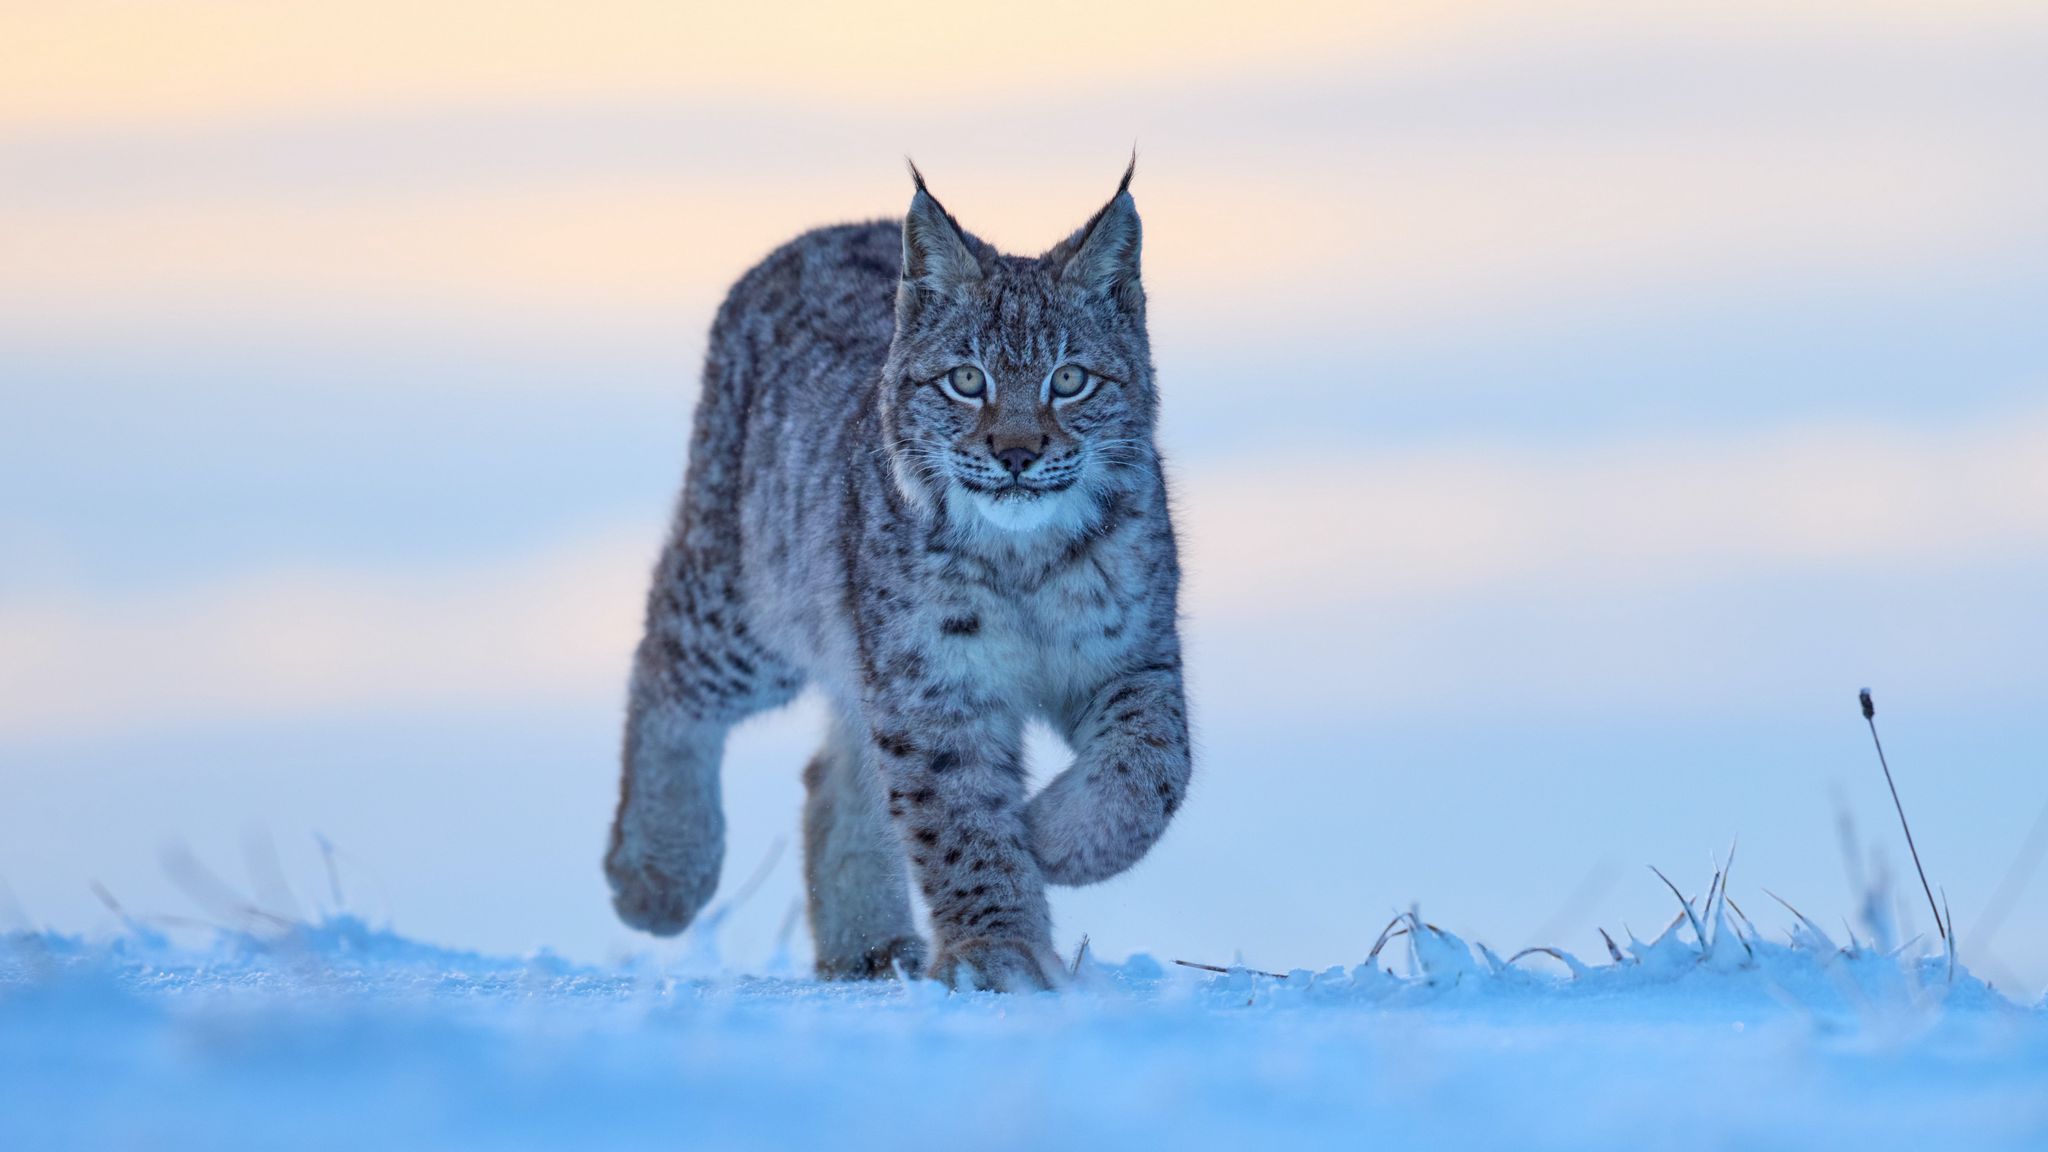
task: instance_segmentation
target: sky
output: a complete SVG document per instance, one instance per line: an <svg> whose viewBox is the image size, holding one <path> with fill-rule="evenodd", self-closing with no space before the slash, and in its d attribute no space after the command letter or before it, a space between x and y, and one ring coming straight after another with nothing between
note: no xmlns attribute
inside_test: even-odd
<svg viewBox="0 0 2048 1152"><path fill-rule="evenodd" d="M1645 864L1704 882L1737 843L1736 897L1773 890L1819 918L1852 912L1851 878L1881 856L1909 916L1928 926L1854 694L1868 683L1928 873L1950 897L1965 957L1996 982L2048 987L2048 876L2028 879L2048 797L2048 151L2048 13L2035 4L1378 4L930 6L358 3L0 4L0 717L0 913L79 932L112 930L94 880L133 911L196 915L185 853L260 904L309 914L331 896L315 836L339 846L345 901L428 940L593 959L665 948L613 922L597 865L613 800L623 685L646 579L680 478L706 325L727 284L803 228L901 213L911 155L966 226L1012 251L1041 251L1105 201L1134 146L1166 451L1182 533L1197 783L1167 840L1126 877L1054 898L1060 943L1288 968L1357 961L1388 917L1415 902L1468 937L1599 951L1595 925L1654 933L1675 910ZM729 892L768 867L718 941L732 964L759 964L796 898L797 770L820 737L809 701L741 729L728 752ZM1042 736L1033 766L1055 771L1065 752Z"/></svg>

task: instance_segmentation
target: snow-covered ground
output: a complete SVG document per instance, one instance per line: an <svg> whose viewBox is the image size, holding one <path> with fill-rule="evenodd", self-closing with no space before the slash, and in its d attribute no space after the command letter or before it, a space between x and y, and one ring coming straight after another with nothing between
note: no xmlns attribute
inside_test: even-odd
<svg viewBox="0 0 2048 1152"><path fill-rule="evenodd" d="M145 924L104 942L31 931L0 938L0 1148L804 1147L1085 1148L2048 1148L2048 1006L2015 1002L1916 942L1888 954L1868 940L1834 940L1788 913L1777 943L1710 892L1654 942L1622 937L1615 960L1527 955L1511 963L1412 916L1396 922L1376 956L1347 971L1212 974L1141 956L1113 964L1085 954L1068 991L1038 995L951 994L933 984L822 985L796 975L707 974L700 964L631 963L604 968L440 950L340 914L319 922L172 941Z"/></svg>

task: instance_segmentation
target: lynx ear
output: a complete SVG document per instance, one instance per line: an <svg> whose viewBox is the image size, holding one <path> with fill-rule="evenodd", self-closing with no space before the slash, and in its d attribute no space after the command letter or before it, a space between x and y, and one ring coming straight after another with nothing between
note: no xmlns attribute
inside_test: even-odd
<svg viewBox="0 0 2048 1152"><path fill-rule="evenodd" d="M1133 313L1142 311L1144 299L1140 278L1141 223L1128 189L1135 167L1134 157L1111 201L1071 237L1046 254L1045 259L1059 269L1061 282L1117 303L1120 308Z"/></svg>
<svg viewBox="0 0 2048 1152"><path fill-rule="evenodd" d="M911 320L932 297L960 297L984 273L952 217L927 190L923 179L913 164L910 169L917 188L904 222L901 277L898 295L898 314L901 321Z"/></svg>

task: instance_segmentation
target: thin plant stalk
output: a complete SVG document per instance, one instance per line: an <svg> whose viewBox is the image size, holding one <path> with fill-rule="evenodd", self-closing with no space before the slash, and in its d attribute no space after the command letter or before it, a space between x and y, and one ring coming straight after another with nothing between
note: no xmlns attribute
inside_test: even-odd
<svg viewBox="0 0 2048 1152"><path fill-rule="evenodd" d="M1948 939L1948 930L1923 868L1892 776L1890 772L1874 722L1874 705L1870 689L1860 690L1859 699L1863 715L1869 727L1884 774L1898 813L1907 843L1940 936L1945 945Z"/></svg>

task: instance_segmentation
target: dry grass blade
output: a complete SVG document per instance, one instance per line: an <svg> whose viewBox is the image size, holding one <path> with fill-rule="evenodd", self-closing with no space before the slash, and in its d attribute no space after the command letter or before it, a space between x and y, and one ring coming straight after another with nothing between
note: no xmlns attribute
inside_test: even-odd
<svg viewBox="0 0 2048 1152"><path fill-rule="evenodd" d="M1582 923L1587 913L1594 908L1598 900L1616 880L1619 870L1612 860L1604 859L1593 865L1570 893L1528 938L1549 939L1562 937L1575 925Z"/></svg>
<svg viewBox="0 0 2048 1152"><path fill-rule="evenodd" d="M1682 911L1674 916L1665 929L1660 932L1651 943L1653 947L1660 944L1680 926L1688 922L1688 913Z"/></svg>
<svg viewBox="0 0 2048 1152"><path fill-rule="evenodd" d="M1973 928L1973 953L1982 956L1998 932L2021 892L2025 890L2044 852L2048 852L2048 804L2044 804L2017 853L2003 875Z"/></svg>
<svg viewBox="0 0 2048 1152"><path fill-rule="evenodd" d="M1624 962L1624 956L1604 928L1598 928L1599 933L1613 962L1619 964Z"/></svg>
<svg viewBox="0 0 2048 1152"><path fill-rule="evenodd" d="M1755 954L1750 938L1759 936L1754 924L1738 906L1728 899L1724 886L1723 897L1723 905L1735 913L1740 923L1731 925L1731 929L1736 935L1738 942L1742 944L1749 959L1754 962Z"/></svg>
<svg viewBox="0 0 2048 1152"><path fill-rule="evenodd" d="M1700 923L1689 902L1671 880L1652 864L1649 869L1662 880L1681 904L1684 911L1684 917L1690 924L1701 947L1707 947L1707 938Z"/></svg>
<svg viewBox="0 0 2048 1152"><path fill-rule="evenodd" d="M1755 960L1755 953L1752 946L1740 928L1731 925L1731 930L1744 950L1746 959L1752 964Z"/></svg>
<svg viewBox="0 0 2048 1152"><path fill-rule="evenodd" d="M750 900L768 879L787 847L787 839L779 836L772 844L754 871L733 895L726 905L726 912L735 910Z"/></svg>
<svg viewBox="0 0 2048 1152"><path fill-rule="evenodd" d="M1511 966L1523 958L1533 954L1539 954L1548 956L1565 966L1576 980L1583 966L1570 959L1559 949L1549 946L1531 946L1523 949L1508 958L1506 964Z"/></svg>
<svg viewBox="0 0 2048 1152"><path fill-rule="evenodd" d="M1894 779L1890 771L1874 722L1874 706L1870 692L1867 688L1858 693L1861 709L1869 727L1885 778L1895 805L1916 871L1920 879L1939 933L1945 944L1949 936L1949 929L1943 918L1942 910L1937 906L1933 890L1926 877Z"/></svg>
<svg viewBox="0 0 2048 1152"><path fill-rule="evenodd" d="M1085 933L1081 939L1070 968L1070 972L1073 976L1078 977L1088 952L1089 944L1089 938Z"/></svg>
<svg viewBox="0 0 2048 1152"><path fill-rule="evenodd" d="M791 901L780 924L775 939L775 948L778 954L786 953L790 942L804 910L804 902L799 898Z"/></svg>
<svg viewBox="0 0 2048 1152"><path fill-rule="evenodd" d="M1371 964L1389 941L1405 933L1405 929L1396 931L1406 918L1406 913L1396 915L1383 929L1367 956L1366 963Z"/></svg>
<svg viewBox="0 0 2048 1152"><path fill-rule="evenodd" d="M337 914L346 907L344 896L336 860L335 845L323 834L315 833L315 840L321 852L334 909Z"/></svg>
<svg viewBox="0 0 2048 1152"><path fill-rule="evenodd" d="M126 910L108 888L97 879L91 879L88 883L88 888L98 901L113 914L119 917L127 918Z"/></svg>
<svg viewBox="0 0 2048 1152"><path fill-rule="evenodd" d="M1954 936L1952 932L1945 939L1947 959L1947 982L1952 985L1955 977L1957 954L1957 948ZM1953 925L1952 913L1950 913L1945 888L1941 891L1942 908L1943 914L1947 919L1948 924Z"/></svg>
<svg viewBox="0 0 2048 1152"><path fill-rule="evenodd" d="M1729 905L1728 892L1733 864L1740 841L1732 838L1727 859L1720 867L1716 875L1716 886L1724 911ZM1705 912L1710 915L1712 911L1711 898L1714 893L1710 892L1710 902Z"/></svg>
<svg viewBox="0 0 2048 1152"><path fill-rule="evenodd" d="M16 932L25 937L35 931L35 925L4 878L0 878L0 932Z"/></svg>
<svg viewBox="0 0 2048 1152"><path fill-rule="evenodd" d="M206 912L229 922L239 922L246 927L252 921L266 922L273 927L289 931L298 927L297 922L287 917L258 907L209 870L183 844L173 844L162 852L162 862L165 872L175 885Z"/></svg>
<svg viewBox="0 0 2048 1152"><path fill-rule="evenodd" d="M1825 933L1820 930L1817 925L1787 901L1768 889L1763 889L1771 898L1779 903L1795 916L1818 940L1825 941L1829 940Z"/></svg>
<svg viewBox="0 0 2048 1152"><path fill-rule="evenodd" d="M1241 967L1231 968L1177 959L1172 962L1184 967L1226 975L1239 971L1278 980L1288 979L1288 975Z"/></svg>
<svg viewBox="0 0 2048 1152"><path fill-rule="evenodd" d="M304 916L297 897L291 890L274 838L266 828L252 827L245 831L242 840L245 870L255 905L277 909L295 923L304 923Z"/></svg>
<svg viewBox="0 0 2048 1152"><path fill-rule="evenodd" d="M1717 876L1721 903L1723 911L1733 908L1737 915L1746 923L1747 919L1733 904L1728 892L1733 863L1739 844L1739 839L1731 839L1728 857ZM1747 960L1753 964L1755 958L1754 949L1746 938L1740 925L1732 925L1731 929L1744 950ZM1716 921L1717 943L1723 921Z"/></svg>
<svg viewBox="0 0 2048 1152"><path fill-rule="evenodd" d="M41 934L6 880L0 877L0 955L11 953L20 957L38 980L52 978L58 971L56 959L52 954L48 940Z"/></svg>

